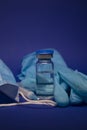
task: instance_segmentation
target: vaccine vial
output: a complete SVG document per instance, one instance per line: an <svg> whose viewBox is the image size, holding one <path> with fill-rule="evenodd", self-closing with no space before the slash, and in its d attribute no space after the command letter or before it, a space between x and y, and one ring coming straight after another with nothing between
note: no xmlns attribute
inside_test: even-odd
<svg viewBox="0 0 87 130"><path fill-rule="evenodd" d="M53 52L55 51L51 50L40 50L36 52L37 61L36 64L36 85L37 83L36 94L39 95L44 95L48 96L53 95L54 85L54 65L51 58L53 57Z"/></svg>

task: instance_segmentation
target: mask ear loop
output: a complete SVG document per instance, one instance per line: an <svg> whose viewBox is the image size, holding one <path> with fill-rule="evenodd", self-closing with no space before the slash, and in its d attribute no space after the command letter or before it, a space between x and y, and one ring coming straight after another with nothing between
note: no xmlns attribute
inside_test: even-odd
<svg viewBox="0 0 87 130"><path fill-rule="evenodd" d="M52 107L56 106L56 102L51 100L41 100L38 98L37 100L33 100L29 99L26 97L25 96L23 93L24 92L19 91L18 93L18 97L20 94L22 97L25 101L26 102L20 102L20 101L17 103L12 103L4 104L0 104L0 107L3 107L16 106L24 105L33 104L41 105L54 106Z"/></svg>

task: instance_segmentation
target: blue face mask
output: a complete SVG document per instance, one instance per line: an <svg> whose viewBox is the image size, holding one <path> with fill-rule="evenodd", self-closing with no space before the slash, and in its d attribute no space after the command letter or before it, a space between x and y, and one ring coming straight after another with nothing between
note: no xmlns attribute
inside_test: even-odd
<svg viewBox="0 0 87 130"><path fill-rule="evenodd" d="M52 96L49 99L51 99L56 102L56 105L61 106L66 106L70 104L79 104L84 102L87 103L87 76L84 74L80 72L76 71L73 70L68 67L62 57L57 51L53 49L54 53L52 60L54 64L54 88L49 87L49 85L45 85L38 91L39 95L41 95L40 99L45 99L43 98L44 96L46 100L47 98L48 100L48 95ZM39 102L37 101L39 99L37 94L36 91L38 87L37 88L36 77L36 60L37 62L36 56L36 52L32 52L34 53L29 54L23 58L22 65L21 73L18 76L20 80L19 86L18 84L17 84L13 74L11 71L5 64L1 59L0 62L0 90L1 94L3 94L16 102L19 102L19 92L23 93L25 97L26 97L30 100L28 101L33 100L38 102L32 102L34 103L32 104ZM45 82L49 79L45 78L43 79L39 74L39 79ZM44 102L45 101L42 101L42 105ZM31 103L30 101L29 103ZM52 101L51 103L53 103ZM20 86L22 87L19 87ZM53 89L55 90L52 90ZM4 98L5 100L5 97ZM41 101L40 102L41 104Z"/></svg>
<svg viewBox="0 0 87 130"><path fill-rule="evenodd" d="M21 85L17 83L14 76L12 72L6 64L0 59L0 106L4 106L17 105L19 104L20 100L19 95L20 93L25 99L26 102L27 100L29 101L28 99L32 100L36 100L38 99L35 94L31 91L28 91L20 86ZM18 103L18 104L14 104L14 103ZM7 104L10 103L12 104Z"/></svg>
<svg viewBox="0 0 87 130"><path fill-rule="evenodd" d="M4 62L0 59L0 96L1 94L0 99L0 103L3 103L10 102L8 103L13 102L18 102L19 101L18 94L18 86L14 77L13 73L11 71Z"/></svg>

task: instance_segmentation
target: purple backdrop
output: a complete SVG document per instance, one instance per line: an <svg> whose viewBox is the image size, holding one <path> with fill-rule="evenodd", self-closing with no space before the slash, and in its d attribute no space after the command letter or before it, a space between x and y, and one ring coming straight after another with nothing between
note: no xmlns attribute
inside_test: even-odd
<svg viewBox="0 0 87 130"><path fill-rule="evenodd" d="M33 51L44 48L54 48L58 50L64 58L68 65L74 69L78 69L78 70L87 74L87 54L86 56L87 48L87 5L84 1L84 0L82 2L77 0L68 2L64 0L60 2L58 2L54 0L53 1L43 0L38 1L36 0L32 0L32 2L27 1L5 0L7 1L2 0L2 3L0 0L0 57L11 69L16 76L20 71L21 65L21 61L24 55L25 55L32 52Z"/></svg>
<svg viewBox="0 0 87 130"><path fill-rule="evenodd" d="M87 7L86 0L59 0L4 0L0 0L0 57L11 69L15 75L19 74L21 67L21 61L23 57L27 54L39 49L46 48L54 48L58 50L64 58L67 63L71 68L76 69L87 74L87 53L86 55L87 49ZM71 107L61 108L45 109L42 105L42 109L37 106L30 106L20 106L4 108L0 108L1 113L0 114L0 128L8 130L19 129L24 129L28 130L35 129L41 130L42 129L49 130L47 129L54 130L59 130L57 129L66 130L87 130L87 106L81 107Z"/></svg>

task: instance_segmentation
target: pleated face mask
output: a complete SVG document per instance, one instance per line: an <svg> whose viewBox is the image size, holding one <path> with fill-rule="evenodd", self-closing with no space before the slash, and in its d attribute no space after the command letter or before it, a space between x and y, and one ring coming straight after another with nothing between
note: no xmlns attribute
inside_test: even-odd
<svg viewBox="0 0 87 130"><path fill-rule="evenodd" d="M39 98L35 95L33 91L30 91L26 89L22 86L21 85L21 84L16 82L15 78L12 72L2 60L0 60L0 107L20 105L29 104L41 104L54 106L56 105L55 102L47 100L39 100ZM21 98L23 101L20 100L20 95L21 97Z"/></svg>
<svg viewBox="0 0 87 130"><path fill-rule="evenodd" d="M18 87L16 81L12 72L11 71L4 62L0 59L0 103L4 103L8 102L6 103L14 102L18 102L19 101L18 96Z"/></svg>
<svg viewBox="0 0 87 130"><path fill-rule="evenodd" d="M5 95L4 100L7 99L6 97L10 98L13 102L19 102L16 105L20 104L19 97L19 93L24 97L25 101L28 101L27 104L50 104L53 106L57 105L58 106L62 106L62 107L74 104L75 105L77 105L83 103L87 103L87 77L86 75L82 73L77 71L78 70L73 70L67 66L61 55L57 51L53 49L54 53L53 58L52 56L52 61L54 65L54 87L51 87L48 83L48 85L45 84L46 82L51 83L50 80L51 82L50 78L47 78L47 76L43 77L42 74L43 73L38 73L38 77L39 83L44 83L43 86L38 88L37 84L36 73L36 65L37 61L36 54L37 51L30 54L29 54L23 58L21 72L18 76L20 81L19 84L16 81L11 71L5 64L1 59L0 62L0 90L1 94ZM45 70L50 68L48 66L48 68L44 65L42 69L42 64L40 67L40 71L42 71L44 67ZM52 80L52 77L51 78ZM49 97L50 96L52 97Z"/></svg>
<svg viewBox="0 0 87 130"><path fill-rule="evenodd" d="M6 103L19 102L18 88L18 86L10 84L4 84L0 86L0 103Z"/></svg>

